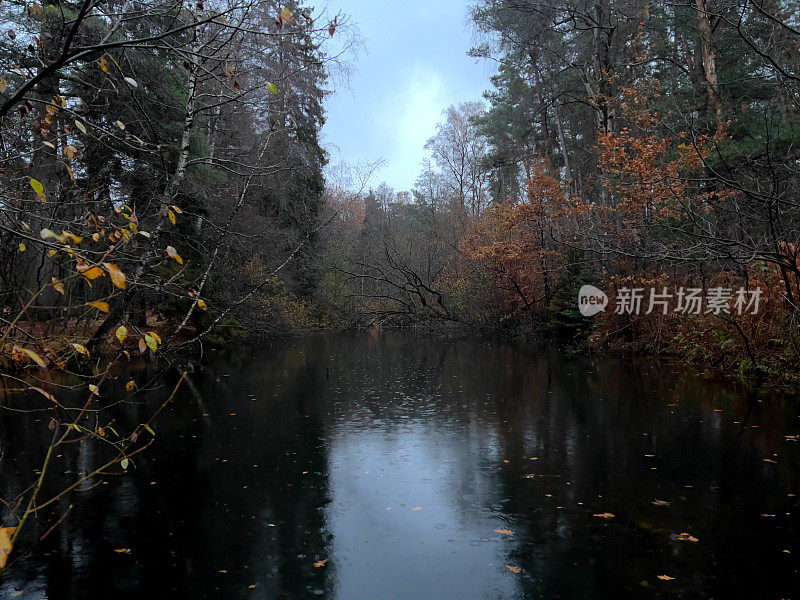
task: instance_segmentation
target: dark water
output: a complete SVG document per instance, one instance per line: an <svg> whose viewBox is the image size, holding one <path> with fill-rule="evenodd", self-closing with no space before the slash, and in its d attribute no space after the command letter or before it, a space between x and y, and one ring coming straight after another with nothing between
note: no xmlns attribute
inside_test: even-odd
<svg viewBox="0 0 800 600"><path fill-rule="evenodd" d="M784 437L800 433L800 406L773 395L749 396L706 380L684 369L567 357L557 352L525 352L500 344L388 335L285 341L230 357L223 353L190 379L156 425L157 442L127 474L76 495L70 517L29 555L18 559L0 583L0 598L217 598L451 599L568 598L800 598L800 511L800 445ZM0 493L7 495L32 474L49 433L35 414L0 413L4 448L0 470ZM96 465L98 450L86 443L62 454L56 465L71 477ZM119 419L135 423L145 419L164 397L173 377L144 404L124 408ZM699 541L680 540L683 532Z"/></svg>

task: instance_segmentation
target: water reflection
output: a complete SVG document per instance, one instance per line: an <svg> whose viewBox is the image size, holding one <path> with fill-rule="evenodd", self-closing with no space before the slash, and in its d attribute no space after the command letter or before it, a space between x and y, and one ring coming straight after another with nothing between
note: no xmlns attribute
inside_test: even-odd
<svg viewBox="0 0 800 600"><path fill-rule="evenodd" d="M799 587L797 538L798 448L784 437L800 431L797 404L777 398L751 398L677 368L563 356L555 351L524 352L502 344L390 335L309 338L220 358L193 377L179 399L158 421L158 444L138 462L136 472L78 495L73 516L29 556L20 560L0 584L0 598L21 590L26 598L190 597L199 598L410 598L787 597ZM2 493L18 487L38 464L35 450L0 462ZM7 447L22 447L23 439L40 435L35 415L1 413ZM86 471L96 462L89 443L60 458L64 471ZM119 417L136 423L151 409L138 404ZM680 533L690 533L698 542L680 540ZM148 401L154 406L164 395L156 392ZM611 520L592 516L612 512Z"/></svg>

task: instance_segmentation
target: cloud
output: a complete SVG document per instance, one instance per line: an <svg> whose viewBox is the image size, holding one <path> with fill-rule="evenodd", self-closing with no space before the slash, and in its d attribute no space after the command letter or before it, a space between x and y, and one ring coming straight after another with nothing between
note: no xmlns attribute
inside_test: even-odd
<svg viewBox="0 0 800 600"><path fill-rule="evenodd" d="M403 76L398 78L390 90L388 95L377 107L371 118L375 127L383 132L383 155L388 164L380 174L392 185L403 181L407 185L416 179L424 153L423 148L428 139L434 134L436 125L441 119L442 112L447 106L446 90L444 82L439 73L419 65L412 65Z"/></svg>

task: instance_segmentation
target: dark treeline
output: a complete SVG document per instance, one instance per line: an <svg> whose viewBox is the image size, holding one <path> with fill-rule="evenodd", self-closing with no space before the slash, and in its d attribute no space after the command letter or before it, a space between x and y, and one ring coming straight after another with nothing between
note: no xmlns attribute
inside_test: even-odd
<svg viewBox="0 0 800 600"><path fill-rule="evenodd" d="M398 192L383 184L367 190L370 172L324 170L328 159L319 142L330 69L354 42L345 18L263 0L219 0L212 2L6 2L0 7L5 34L0 43L2 166L0 293L4 314L3 354L21 363L66 364L98 349L141 352L200 341L227 342L254 332L275 333L322 327L425 324L507 335L554 333L587 340L596 347L674 353L696 360L751 368L797 364L798 345L798 171L800 30L797 1L723 0L681 4L602 0L557 2L485 0L470 7L478 44L469 54L498 66L485 100L450 107L425 149L427 158L413 190ZM618 301L632 288L693 289L703 302L700 311L649 311L645 297L640 315L611 311L588 320L577 313L577 291L584 284L597 285ZM706 311L708 296L726 290L730 311ZM758 314L748 309L755 289L761 289Z"/></svg>

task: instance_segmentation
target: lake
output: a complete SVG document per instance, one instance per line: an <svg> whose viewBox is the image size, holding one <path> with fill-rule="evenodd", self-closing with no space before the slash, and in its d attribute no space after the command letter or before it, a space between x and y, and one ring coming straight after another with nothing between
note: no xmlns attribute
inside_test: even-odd
<svg viewBox="0 0 800 600"><path fill-rule="evenodd" d="M48 599L171 598L257 599L334 598L341 600L575 598L797 598L800 590L800 445L800 403L772 392L748 393L704 377L685 367L568 355L555 349L525 349L498 342L449 340L426 336L377 334L317 336L213 354L191 374L155 425L156 443L134 461L128 472L72 496L73 509L60 526L27 556L20 556L0 582L0 598ZM49 436L46 413L1 412L0 495L7 497L32 477ZM87 441L61 453L54 464L55 479L73 477L97 466L97 449ZM174 373L135 404L118 408L120 422L143 422L166 397L178 378ZM142 364L131 371L141 386L154 367ZM53 524L42 519L38 534Z"/></svg>

